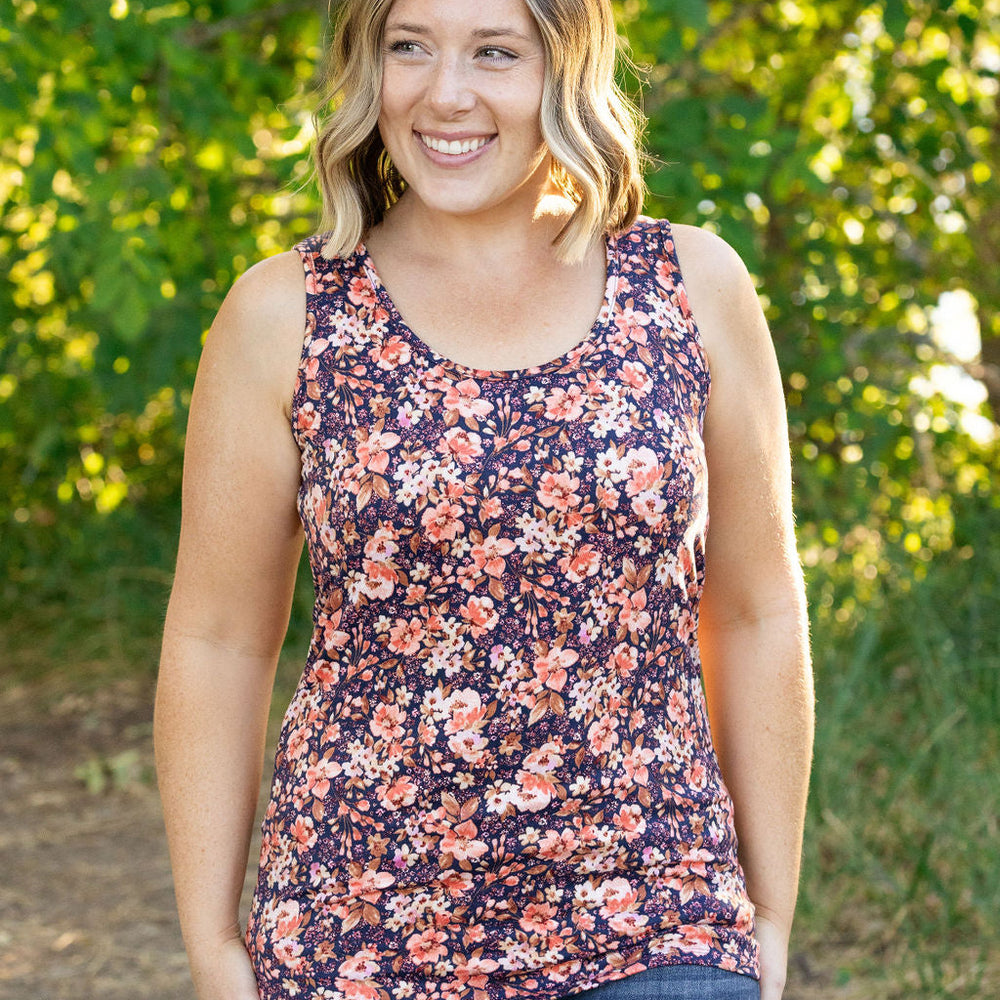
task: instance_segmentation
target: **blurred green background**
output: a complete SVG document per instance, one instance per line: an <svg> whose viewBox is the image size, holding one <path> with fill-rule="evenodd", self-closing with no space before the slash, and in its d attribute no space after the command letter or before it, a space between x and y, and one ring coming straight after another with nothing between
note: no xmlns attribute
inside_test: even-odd
<svg viewBox="0 0 1000 1000"><path fill-rule="evenodd" d="M818 734L795 961L801 981L822 974L837 996L974 998L999 995L1000 633L1000 0L740 3L733 0L626 0L616 5L637 69L621 68L627 89L642 89L653 163L646 213L713 228L739 250L758 282L784 373L796 478L799 540L810 592L817 682ZM10 0L0 14L0 678L5 691L41 684L92 690L126 676L152 680L175 547L185 417L202 337L230 284L248 265L315 230L319 202L309 180L310 116L321 81L328 16L326 0L79 0ZM308 627L310 588L303 572L280 684L297 672Z"/></svg>

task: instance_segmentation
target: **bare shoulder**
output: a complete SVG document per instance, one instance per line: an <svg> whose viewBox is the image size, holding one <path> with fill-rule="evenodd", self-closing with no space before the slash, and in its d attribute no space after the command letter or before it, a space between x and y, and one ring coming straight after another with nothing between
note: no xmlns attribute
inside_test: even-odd
<svg viewBox="0 0 1000 1000"><path fill-rule="evenodd" d="M755 295L752 280L740 256L725 240L710 231L689 225L674 225L671 229L685 287L693 309L696 301L701 307L717 309L748 293Z"/></svg>
<svg viewBox="0 0 1000 1000"><path fill-rule="evenodd" d="M692 311L711 361L756 345L770 350L770 338L752 279L738 253L722 238L704 229L687 225L673 225L671 229L683 282Z"/></svg>
<svg viewBox="0 0 1000 1000"><path fill-rule="evenodd" d="M282 401L283 408L287 407L301 354L306 318L304 274L300 256L293 250L260 261L239 277L230 290L213 323L206 342L201 365L223 364L232 372Z"/></svg>
<svg viewBox="0 0 1000 1000"><path fill-rule="evenodd" d="M742 260L733 248L722 238L706 229L686 224L671 224L670 229L686 283L692 279L688 275L702 277L722 271L722 276L731 278L746 273Z"/></svg>
<svg viewBox="0 0 1000 1000"><path fill-rule="evenodd" d="M282 334L295 329L300 335L304 329L305 313L305 282L301 260L296 251L288 251L258 262L239 277L230 290L213 327L223 327L228 334L241 340L241 346L266 348L269 343L274 344Z"/></svg>

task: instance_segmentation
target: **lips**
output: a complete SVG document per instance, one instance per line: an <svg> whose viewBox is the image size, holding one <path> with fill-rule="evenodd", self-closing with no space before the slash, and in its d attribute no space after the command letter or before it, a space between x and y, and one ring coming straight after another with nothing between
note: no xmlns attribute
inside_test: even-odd
<svg viewBox="0 0 1000 1000"><path fill-rule="evenodd" d="M487 144L493 136L481 136L450 140L427 135L419 132L417 134L424 145L428 148L440 154L452 156L458 156L477 151Z"/></svg>

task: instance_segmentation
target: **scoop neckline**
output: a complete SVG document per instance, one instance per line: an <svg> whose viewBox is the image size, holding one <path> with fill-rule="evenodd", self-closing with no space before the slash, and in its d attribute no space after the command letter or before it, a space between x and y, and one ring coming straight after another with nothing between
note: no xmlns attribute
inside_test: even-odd
<svg viewBox="0 0 1000 1000"><path fill-rule="evenodd" d="M379 303L388 313L393 321L394 331L402 334L410 347L431 362L431 368L444 370L460 377L473 379L514 380L531 376L545 374L575 366L596 349L601 335L610 325L617 306L618 262L618 237L614 234L605 234L605 250L606 274L604 297L597 315L586 335L571 348L554 358L536 365L511 369L477 368L452 359L434 350L406 322L382 281L375 264L364 241L358 243L355 254L371 284Z"/></svg>

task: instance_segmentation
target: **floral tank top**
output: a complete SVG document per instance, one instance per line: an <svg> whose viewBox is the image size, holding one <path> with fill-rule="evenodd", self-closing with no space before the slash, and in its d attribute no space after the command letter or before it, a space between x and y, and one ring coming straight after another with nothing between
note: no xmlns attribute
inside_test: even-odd
<svg viewBox="0 0 1000 1000"><path fill-rule="evenodd" d="M570 352L543 365L509 372L471 369L435 354L405 325L362 246L348 259L324 260L321 236L300 243L307 291L307 326L293 404L293 432L303 457L299 504L315 586L314 633L304 673L283 723L247 936L262 999L465 1000L560 997L661 964L696 963L758 976L752 909L737 858L732 808L713 750L701 683L697 631L707 523L706 467L701 430L709 388L707 361L687 302L668 224L644 218L608 243L607 299L589 335Z"/></svg>

